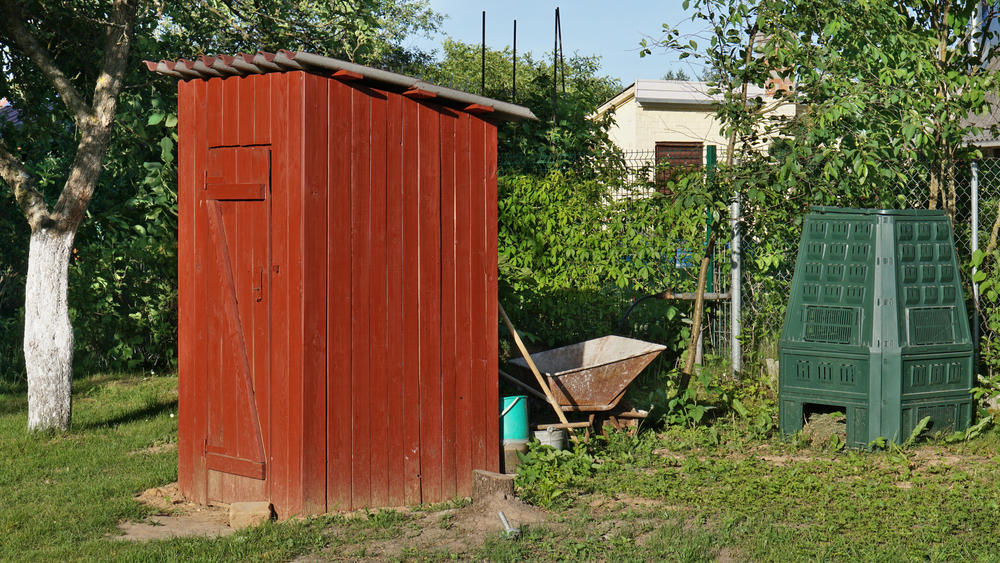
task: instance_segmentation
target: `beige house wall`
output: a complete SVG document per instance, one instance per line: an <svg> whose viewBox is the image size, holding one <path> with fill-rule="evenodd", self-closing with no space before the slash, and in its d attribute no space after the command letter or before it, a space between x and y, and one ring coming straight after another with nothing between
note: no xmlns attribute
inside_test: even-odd
<svg viewBox="0 0 1000 563"><path fill-rule="evenodd" d="M714 115L715 107L705 104L693 104L689 105L663 104L641 106L632 98L623 104L615 113L616 124L609 129L609 135L615 144L625 151L653 151L657 142L668 141L700 141L706 145L713 144L724 146L726 142L721 133L719 125Z"/></svg>
<svg viewBox="0 0 1000 563"><path fill-rule="evenodd" d="M715 116L716 108L715 104L638 104L634 96L630 96L617 105L614 115L615 122L608 131L611 140L624 151L629 152L635 151L652 152L655 148L657 142L678 141L701 142L705 145L717 145L721 154L729 141L722 135L721 128ZM771 115L795 116L795 108L793 104L781 104L772 111Z"/></svg>

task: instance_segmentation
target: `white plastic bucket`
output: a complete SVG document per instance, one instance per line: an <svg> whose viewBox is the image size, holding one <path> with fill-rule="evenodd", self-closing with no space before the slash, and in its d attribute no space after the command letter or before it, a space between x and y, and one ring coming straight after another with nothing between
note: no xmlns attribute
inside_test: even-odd
<svg viewBox="0 0 1000 563"><path fill-rule="evenodd" d="M547 445L559 450L563 450L565 447L567 434L565 429L558 429L548 428L550 429L536 431L533 433L536 440L537 440L543 445Z"/></svg>

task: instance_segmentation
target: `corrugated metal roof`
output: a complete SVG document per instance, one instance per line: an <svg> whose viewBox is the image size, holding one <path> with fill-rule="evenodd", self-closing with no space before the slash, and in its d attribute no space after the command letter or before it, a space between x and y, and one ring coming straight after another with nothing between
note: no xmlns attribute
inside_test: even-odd
<svg viewBox="0 0 1000 563"><path fill-rule="evenodd" d="M706 82L667 80L646 80L640 79L635 82L635 94L636 100L640 105L651 104L684 104L707 105L719 103L723 98L722 94L709 94L710 88ZM748 88L748 97L765 96L765 89L751 85Z"/></svg>
<svg viewBox="0 0 1000 563"><path fill-rule="evenodd" d="M966 135L964 139L966 144L982 147L991 147L1000 146L1000 139L990 131L991 127L1000 125L1000 99L996 94L990 93L985 97L989 105L989 110L981 114L970 114L962 123L963 126L973 126L980 129L979 134L974 134Z"/></svg>
<svg viewBox="0 0 1000 563"><path fill-rule="evenodd" d="M510 120L537 119L531 111L525 107L425 82L413 77L310 53L281 50L276 53L259 52L253 55L242 53L234 55L201 56L194 60L181 59L174 61L144 61L150 71L182 79L207 79L215 77L239 76L299 70L349 79L360 80L386 89L404 92L411 91L424 98L435 98L464 106L469 109L494 113L498 117Z"/></svg>

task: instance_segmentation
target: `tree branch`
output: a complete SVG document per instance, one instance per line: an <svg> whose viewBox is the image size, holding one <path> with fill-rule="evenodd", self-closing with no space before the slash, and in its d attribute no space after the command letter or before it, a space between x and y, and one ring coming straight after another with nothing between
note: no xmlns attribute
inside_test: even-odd
<svg viewBox="0 0 1000 563"><path fill-rule="evenodd" d="M16 200L33 231L37 228L44 226L50 221L49 209L42 195L34 188L34 180L19 160L13 156L4 142L0 138L0 178L12 188Z"/></svg>
<svg viewBox="0 0 1000 563"><path fill-rule="evenodd" d="M17 48L24 52L29 58L42 72L56 88L60 98L72 113L78 127L82 127L84 122L90 115L90 109L71 82L55 64L50 54L25 27L22 12L19 3L8 0L0 0L0 13L3 17L4 26Z"/></svg>
<svg viewBox="0 0 1000 563"><path fill-rule="evenodd" d="M75 229L81 220L93 193L101 170L105 150L109 141L117 105L117 98L122 86L127 66L137 8L136 0L114 0L112 18L107 27L101 72L95 85L92 111L88 112L88 118L80 125L81 136L71 170L54 210L55 218L63 228Z"/></svg>

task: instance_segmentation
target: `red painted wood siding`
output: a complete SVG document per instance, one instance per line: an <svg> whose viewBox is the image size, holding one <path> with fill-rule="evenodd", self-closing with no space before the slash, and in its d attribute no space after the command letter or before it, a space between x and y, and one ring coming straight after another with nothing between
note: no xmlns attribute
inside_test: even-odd
<svg viewBox="0 0 1000 563"><path fill-rule="evenodd" d="M179 477L182 492L198 502L267 498L281 515L438 501L472 492L472 468L496 470L499 464L496 345L496 128L478 116L354 84L300 72L180 82L179 89L179 345L180 367ZM211 313L220 323L236 316L247 343L248 389L254 409L235 411L221 396L239 398L239 378L212 380L206 350L220 339L204 329ZM208 206L222 205L222 228L230 236L237 301L227 314L203 287L207 262L213 259ZM264 464L263 479L242 465L226 467L206 462L210 420L218 421L239 455L256 462L259 452L240 441L250 412L255 409ZM270 154L270 189L257 200L256 179L238 162L214 181L208 199L205 188L210 152ZM255 297L263 290L266 310L262 317Z"/></svg>
<svg viewBox="0 0 1000 563"><path fill-rule="evenodd" d="M338 509L439 501L472 492L472 468L499 469L496 361L496 256L496 205L496 128L479 117L333 79L327 82L329 109L325 127L315 119L308 121L327 131L332 151L328 160L328 334L328 507Z"/></svg>

